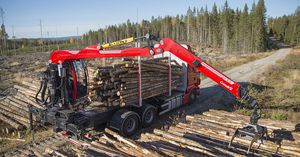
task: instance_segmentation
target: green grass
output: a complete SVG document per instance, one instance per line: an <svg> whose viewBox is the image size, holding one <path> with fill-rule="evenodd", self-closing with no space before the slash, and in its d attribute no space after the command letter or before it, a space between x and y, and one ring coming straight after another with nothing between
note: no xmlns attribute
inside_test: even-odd
<svg viewBox="0 0 300 157"><path fill-rule="evenodd" d="M276 120L287 120L288 118L288 113L286 111L280 110L275 111L277 110L273 110L270 116L271 119Z"/></svg>

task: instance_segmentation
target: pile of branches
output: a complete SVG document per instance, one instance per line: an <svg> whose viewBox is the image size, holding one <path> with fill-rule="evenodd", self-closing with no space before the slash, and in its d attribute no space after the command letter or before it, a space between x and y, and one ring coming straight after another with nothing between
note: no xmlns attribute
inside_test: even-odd
<svg viewBox="0 0 300 157"><path fill-rule="evenodd" d="M104 105L107 106L121 106L130 105L138 102L139 98L139 67L138 60L130 59L124 59L123 63L113 65L113 66L98 67L94 76L93 81L89 86L89 94L92 99L96 99ZM146 99L152 97L163 94L168 92L169 86L169 67L168 58L154 58L156 59L141 60L141 93L142 99ZM181 70L182 66L175 61L171 61L171 85L172 89L178 88L176 87L181 84L180 78L182 74Z"/></svg>

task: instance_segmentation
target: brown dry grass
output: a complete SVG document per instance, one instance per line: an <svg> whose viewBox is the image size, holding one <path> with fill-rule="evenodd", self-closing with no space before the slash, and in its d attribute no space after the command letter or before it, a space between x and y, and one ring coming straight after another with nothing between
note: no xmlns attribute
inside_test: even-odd
<svg viewBox="0 0 300 157"><path fill-rule="evenodd" d="M270 52L263 52L259 53L255 53L242 55L233 56L229 56L221 60L213 61L215 60L208 60L207 62L217 69L221 71L224 71L232 68L233 67L241 65L255 60L269 56L272 53Z"/></svg>
<svg viewBox="0 0 300 157"><path fill-rule="evenodd" d="M0 146L1 144L0 151L0 157L1 155L1 154L6 152L12 149L17 147L21 147L31 142L31 135L28 130L27 130L24 137L22 139L26 140L24 141L26 142L18 141L4 140L0 140ZM51 130L53 129L49 129L45 131L38 131L36 132L34 138L35 136L35 141L40 141L49 137L53 135L55 133ZM11 138L17 138L17 137L10 134L11 135L1 135L3 136Z"/></svg>
<svg viewBox="0 0 300 157"><path fill-rule="evenodd" d="M277 120L290 120L295 122L300 121L300 48L295 48L284 60L280 61L274 66L270 67L263 74L260 78L254 81L254 83L259 85L266 86L262 90L258 90L250 86L250 94L257 99L258 103L265 109L263 117L269 118ZM244 113L248 113L248 110L241 110L240 112Z"/></svg>

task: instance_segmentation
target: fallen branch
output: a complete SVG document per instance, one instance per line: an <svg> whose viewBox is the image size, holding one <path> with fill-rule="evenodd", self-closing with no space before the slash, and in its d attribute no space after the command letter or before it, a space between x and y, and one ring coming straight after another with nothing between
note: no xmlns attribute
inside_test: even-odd
<svg viewBox="0 0 300 157"><path fill-rule="evenodd" d="M25 142L27 140L24 139L12 138L0 137L0 140L4 140L15 141Z"/></svg>

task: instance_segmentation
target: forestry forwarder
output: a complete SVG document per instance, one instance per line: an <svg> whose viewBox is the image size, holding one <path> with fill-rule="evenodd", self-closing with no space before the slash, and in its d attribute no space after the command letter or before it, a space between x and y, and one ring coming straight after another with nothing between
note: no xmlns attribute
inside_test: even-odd
<svg viewBox="0 0 300 157"><path fill-rule="evenodd" d="M146 127L151 125L156 115L160 115L179 106L193 102L198 94L200 81L197 70L210 78L231 93L243 103L251 105L254 109L250 119L250 123L244 127L236 130L229 144L229 148L236 136L248 136L252 138L248 151L249 152L254 142L258 142L262 143L264 139L268 139L267 131L266 127L257 124L260 114L260 109L258 103L247 92L241 85L226 76L196 56L189 48L181 45L169 38L164 38L160 40L154 36L147 34L146 36L135 38L129 38L106 44L89 46L79 51L55 50L51 55L47 69L43 74L40 88L36 96L36 101L40 104L45 106L45 110L37 109L30 105L31 128L32 126L32 113L36 114L44 124L52 124L55 131L66 131L71 133L78 138L87 138L91 136L86 129L91 128L95 129L102 124L107 124L108 127L118 130L121 135L128 136L134 134L141 126ZM81 59L90 58L129 57L138 57L140 64L140 57L146 56L149 57L167 54L186 64L186 68L192 68L184 70L182 76L185 80L183 90L171 90L171 84L170 65L169 68L169 93L144 100L140 93L136 103L126 107L108 108L102 111L87 111L75 107L90 103L90 99L87 95L87 70ZM128 48L121 50L105 50L108 48L125 44L136 41L138 39L146 39L148 46L141 48ZM142 76L139 63L139 79L140 81ZM140 92L142 84L139 81L138 90ZM158 41L158 44L153 45L153 41ZM67 84L72 79L72 86ZM169 58L169 66L170 64L170 56Z"/></svg>

